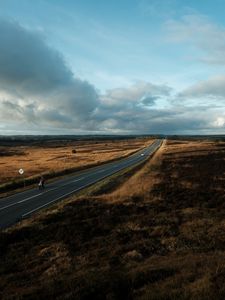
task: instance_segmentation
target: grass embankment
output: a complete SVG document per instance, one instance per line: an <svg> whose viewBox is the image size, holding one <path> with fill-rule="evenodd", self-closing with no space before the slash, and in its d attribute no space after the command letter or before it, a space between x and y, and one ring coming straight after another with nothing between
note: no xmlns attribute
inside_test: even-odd
<svg viewBox="0 0 225 300"><path fill-rule="evenodd" d="M169 141L161 148L150 162L118 188L99 196L83 196L78 199L72 197L67 203L58 205L44 214L13 229L1 233L0 286L3 299L92 299L183 299L225 299L224 281L225 277L225 197L224 192L225 170L225 143Z"/></svg>
<svg viewBox="0 0 225 300"><path fill-rule="evenodd" d="M133 139L122 141L117 140L109 141L90 142L85 141L79 142L72 142L65 144L53 142L49 147L49 143L38 146L25 146L17 147L10 146L0 147L0 193L23 187L24 187L24 182L26 187L37 183L40 175L44 175L46 179L49 179L66 175L92 167L98 166L107 162L112 162L120 158L124 158L136 152L147 145L149 145L154 140L140 139ZM22 167L25 169L25 177L21 177L17 171Z"/></svg>

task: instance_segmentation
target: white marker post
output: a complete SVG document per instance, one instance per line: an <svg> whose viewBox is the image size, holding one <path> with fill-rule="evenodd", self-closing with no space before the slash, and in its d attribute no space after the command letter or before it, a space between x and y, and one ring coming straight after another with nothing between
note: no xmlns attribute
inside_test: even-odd
<svg viewBox="0 0 225 300"><path fill-rule="evenodd" d="M24 175L24 171L21 167L21 169L19 169L19 173L22 177L23 174L24 188L25 186L25 180Z"/></svg>

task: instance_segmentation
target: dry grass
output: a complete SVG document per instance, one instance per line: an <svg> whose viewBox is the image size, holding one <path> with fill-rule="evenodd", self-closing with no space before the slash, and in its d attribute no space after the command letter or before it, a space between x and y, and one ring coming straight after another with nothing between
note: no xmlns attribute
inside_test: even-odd
<svg viewBox="0 0 225 300"><path fill-rule="evenodd" d="M122 201L127 197L131 197L135 198L135 196L140 197L138 196L145 197L150 194L149 193L152 187L159 182L159 178L156 176L156 172L159 168L161 164L161 156L163 152L165 149L165 143L164 141L160 149L156 152L147 165L138 172L134 174L131 178L122 185L117 188L114 192L109 195L108 194L108 199L112 202L117 202L122 200Z"/></svg>
<svg viewBox="0 0 225 300"><path fill-rule="evenodd" d="M161 151L136 174L110 193L99 196L72 198L65 205L61 204L41 215L13 229L1 233L0 291L3 299L121 299L187 300L225 299L225 197L224 192L225 170L225 143L168 141Z"/></svg>
<svg viewBox="0 0 225 300"><path fill-rule="evenodd" d="M0 184L2 184L16 180L20 178L18 171L22 167L25 171L25 177L37 176L43 173L59 172L66 169L76 168L99 164L104 162L110 160L126 156L138 150L151 142L150 140L142 139L132 139L121 141L117 140L111 141L101 141L95 142L91 141L87 142L86 141L80 142L72 142L64 144L57 142L51 144L47 143L36 146L4 146L0 147ZM77 153L72 153L73 149Z"/></svg>

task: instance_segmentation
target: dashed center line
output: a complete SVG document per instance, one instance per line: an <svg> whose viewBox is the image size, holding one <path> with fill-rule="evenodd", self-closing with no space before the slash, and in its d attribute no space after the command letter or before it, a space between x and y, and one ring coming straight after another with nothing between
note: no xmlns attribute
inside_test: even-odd
<svg viewBox="0 0 225 300"><path fill-rule="evenodd" d="M86 177L82 177L76 180L71 181L65 184L60 186L46 191L32 196L16 202L5 206L0 208L0 212L1 211L10 207L14 206L18 204L23 203L37 197L50 192L56 190L72 183L77 182L85 178Z"/></svg>

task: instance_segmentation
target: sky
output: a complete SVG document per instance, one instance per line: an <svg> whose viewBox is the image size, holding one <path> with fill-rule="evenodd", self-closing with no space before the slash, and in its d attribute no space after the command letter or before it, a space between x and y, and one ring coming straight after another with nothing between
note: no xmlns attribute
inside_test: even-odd
<svg viewBox="0 0 225 300"><path fill-rule="evenodd" d="M0 0L0 135L23 134L204 134L225 134L225 0L75 0Z"/></svg>

